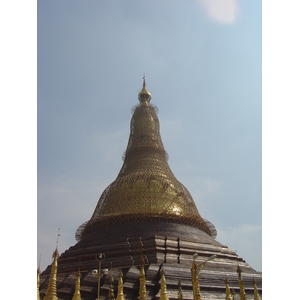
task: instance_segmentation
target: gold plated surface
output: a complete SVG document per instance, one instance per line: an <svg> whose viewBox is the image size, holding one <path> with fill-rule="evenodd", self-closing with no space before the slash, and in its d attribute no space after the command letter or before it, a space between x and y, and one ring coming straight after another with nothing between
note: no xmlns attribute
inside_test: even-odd
<svg viewBox="0 0 300 300"><path fill-rule="evenodd" d="M118 291L116 300L125 300L123 292L123 275L122 271L120 271L119 276L118 287Z"/></svg>
<svg viewBox="0 0 300 300"><path fill-rule="evenodd" d="M237 271L239 279L240 296L240 300L247 300L246 291L245 293L244 285L241 273L242 273L240 266L238 266Z"/></svg>
<svg viewBox="0 0 300 300"><path fill-rule="evenodd" d="M77 273L77 277L76 281L74 294L72 300L81 300L80 285L80 280L81 274L79 269Z"/></svg>
<svg viewBox="0 0 300 300"><path fill-rule="evenodd" d="M145 78L145 74L143 77L143 86L141 91L139 92L138 97L141 102L144 102L145 105L149 104L146 102L150 102L151 98L151 95L149 91L147 90L146 85Z"/></svg>
<svg viewBox="0 0 300 300"><path fill-rule="evenodd" d="M110 184L103 192L98 202L94 212L90 220L79 228L76 234L76 239L79 240L87 233L102 227L107 226L134 221L140 221L148 219L162 220L186 224L198 227L209 235L215 237L216 231L213 225L201 217L190 193L175 177L170 168L167 161L167 154L164 148L160 134L160 127L155 107L149 103L151 96L146 87L144 79L143 89L139 94L140 103L136 106L131 120L129 141L125 154L123 165L115 181Z"/></svg>
<svg viewBox="0 0 300 300"><path fill-rule="evenodd" d="M202 300L202 295L201 295L199 282L197 266L195 262L195 260L193 260L193 262L191 270L192 281L193 291L193 296L195 300Z"/></svg>
<svg viewBox="0 0 300 300"><path fill-rule="evenodd" d="M254 300L261 300L259 294L257 287L257 285L255 280L253 277L254 292Z"/></svg>
<svg viewBox="0 0 300 300"><path fill-rule="evenodd" d="M57 248L56 248L53 254L53 262L52 264L50 277L47 290L45 295L44 300L58 300L57 293L56 281L57 275L57 264L58 266L57 260L58 256L59 256Z"/></svg>
<svg viewBox="0 0 300 300"><path fill-rule="evenodd" d="M226 277L225 281L226 287L226 296L225 300L233 300L230 289L229 284L227 277Z"/></svg>
<svg viewBox="0 0 300 300"><path fill-rule="evenodd" d="M178 300L183 300L182 289L181 283L179 279L178 286Z"/></svg>
<svg viewBox="0 0 300 300"><path fill-rule="evenodd" d="M37 300L40 300L39 286L40 284L40 268L38 268L37 271Z"/></svg>
<svg viewBox="0 0 300 300"><path fill-rule="evenodd" d="M163 300L169 300L167 293L167 288L165 276L164 271L162 268L161 275L161 285L160 298L158 299Z"/></svg>
<svg viewBox="0 0 300 300"><path fill-rule="evenodd" d="M108 299L113 300L115 300L114 291L113 284L114 280L112 275L111 273L110 280L110 287L109 292Z"/></svg>

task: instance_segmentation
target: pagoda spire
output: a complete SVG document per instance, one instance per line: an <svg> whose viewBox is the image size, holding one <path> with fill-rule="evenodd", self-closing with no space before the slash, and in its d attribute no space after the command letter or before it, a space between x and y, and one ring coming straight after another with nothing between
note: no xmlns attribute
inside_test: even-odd
<svg viewBox="0 0 300 300"><path fill-rule="evenodd" d="M81 300L80 285L80 278L81 276L80 269L78 269L76 282L75 287L74 295L73 296L72 300Z"/></svg>
<svg viewBox="0 0 300 300"><path fill-rule="evenodd" d="M44 300L58 300L57 293L56 283L57 273L57 265L58 267L57 259L59 255L57 247L53 253L53 260L52 264L50 277L46 294L44 297Z"/></svg>
<svg viewBox="0 0 300 300"><path fill-rule="evenodd" d="M194 300L202 300L202 296L200 290L198 274L197 266L195 260L194 258L191 270L192 279L193 293Z"/></svg>
<svg viewBox="0 0 300 300"><path fill-rule="evenodd" d="M254 292L254 300L261 300L259 295L255 279L253 277Z"/></svg>
<svg viewBox="0 0 300 300"><path fill-rule="evenodd" d="M110 300L115 300L114 291L113 284L114 280L112 275L112 271L111 273L110 280L110 286L108 298Z"/></svg>
<svg viewBox="0 0 300 300"><path fill-rule="evenodd" d="M180 279L178 282L178 300L183 300L182 289Z"/></svg>
<svg viewBox="0 0 300 300"><path fill-rule="evenodd" d="M147 299L146 292L146 280L144 266L144 260L142 255L141 262L140 276L139 279L140 283L139 292L139 296L138 300L145 300Z"/></svg>
<svg viewBox="0 0 300 300"><path fill-rule="evenodd" d="M238 264L237 272L239 277L239 281L240 295L240 300L247 300L246 293L244 287L243 281L241 273L242 273L241 270L240 266Z"/></svg>
<svg viewBox="0 0 300 300"><path fill-rule="evenodd" d="M40 269L38 266L37 273L37 300L40 300L39 285L40 287Z"/></svg>
<svg viewBox="0 0 300 300"><path fill-rule="evenodd" d="M198 228L212 237L216 237L216 231L213 225L201 217L191 195L184 185L179 182L174 175L168 164L168 156L164 148L160 133L160 126L156 107L150 104L151 95L146 86L145 76L143 79L143 87L139 94L140 103L134 107L134 110L130 125L130 134L126 151L123 157L124 159L123 165L117 177L103 192L99 199L93 214L89 221L81 225L76 232L76 239L79 240L91 232L99 230L104 227L111 226L117 224L140 222L141 218L144 222L152 222L153 220L161 222L171 222L183 224Z"/></svg>
<svg viewBox="0 0 300 300"><path fill-rule="evenodd" d="M162 268L161 275L161 287L160 298L158 299L163 300L169 300L167 293L167 288L165 276L164 271Z"/></svg>
<svg viewBox="0 0 300 300"><path fill-rule="evenodd" d="M145 74L144 73L143 80L143 86L141 91L140 92L139 91L138 98L142 104L147 105L148 105L151 99L151 95L146 86L145 78Z"/></svg>
<svg viewBox="0 0 300 300"><path fill-rule="evenodd" d="M123 292L123 274L121 269L119 275L118 287L118 291L116 300L125 300Z"/></svg>
<svg viewBox="0 0 300 300"><path fill-rule="evenodd" d="M232 289L231 293L232 297L233 300L235 300L235 296L236 294L234 290Z"/></svg>
<svg viewBox="0 0 300 300"><path fill-rule="evenodd" d="M233 300L229 286L229 281L228 283L227 275L225 280L226 288L226 296L225 300Z"/></svg>

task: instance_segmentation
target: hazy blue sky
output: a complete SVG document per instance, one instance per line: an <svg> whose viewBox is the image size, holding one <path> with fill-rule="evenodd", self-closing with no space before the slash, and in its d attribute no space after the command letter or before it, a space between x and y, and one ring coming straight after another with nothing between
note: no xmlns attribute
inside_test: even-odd
<svg viewBox="0 0 300 300"><path fill-rule="evenodd" d="M152 95L152 103L158 107L162 139L169 156L169 164L174 174L190 191L201 215L215 225L218 232L217 240L234 250L258 271L262 270L262 48L262 18L261 1L208 0L204 1L135 1L54 1L38 1L37 22L37 241L37 259L41 256L41 270L51 263L51 256L56 244L57 228L60 228L59 252L63 252L76 242L74 237L77 227L90 218L102 192L116 177L122 165L122 155L127 145L132 107L138 103L137 95L142 86L142 77L145 72L147 87Z"/></svg>

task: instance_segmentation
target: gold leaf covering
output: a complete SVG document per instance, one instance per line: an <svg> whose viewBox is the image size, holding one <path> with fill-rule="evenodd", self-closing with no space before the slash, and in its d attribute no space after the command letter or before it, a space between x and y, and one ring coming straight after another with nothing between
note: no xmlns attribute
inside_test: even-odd
<svg viewBox="0 0 300 300"><path fill-rule="evenodd" d="M90 220L79 228L76 234L76 239L79 240L89 232L105 226L109 226L117 224L128 223L133 221L162 220L171 222L188 224L199 228L211 236L215 237L216 233L214 226L206 220L202 219L192 198L188 190L176 179L169 166L167 160L167 155L162 142L160 134L160 127L155 107L150 103L151 95L148 91L144 80L143 88L139 95L140 104L136 106L131 120L130 133L128 144L125 154L123 165L115 181L105 189L100 198L93 214Z"/></svg>

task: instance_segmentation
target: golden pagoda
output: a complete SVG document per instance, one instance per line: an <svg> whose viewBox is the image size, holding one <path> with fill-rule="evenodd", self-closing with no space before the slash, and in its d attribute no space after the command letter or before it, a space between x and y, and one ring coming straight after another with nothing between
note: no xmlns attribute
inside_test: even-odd
<svg viewBox="0 0 300 300"><path fill-rule="evenodd" d="M233 300L235 300L235 296L236 294L234 290L232 289L231 293L232 297Z"/></svg>
<svg viewBox="0 0 300 300"><path fill-rule="evenodd" d="M119 275L118 287L118 291L116 300L125 300L123 292L123 274L121 269Z"/></svg>
<svg viewBox="0 0 300 300"><path fill-rule="evenodd" d="M167 293L167 288L165 276L164 270L162 268L161 275L161 285L160 298L158 299L163 300L169 300Z"/></svg>
<svg viewBox="0 0 300 300"><path fill-rule="evenodd" d="M112 274L111 273L110 280L110 287L109 292L108 299L113 300L115 300L114 291L113 283L114 281Z"/></svg>
<svg viewBox="0 0 300 300"><path fill-rule="evenodd" d="M198 274L197 267L195 260L194 258L191 270L192 283L193 289L193 298L196 300L202 300L202 298L200 290Z"/></svg>
<svg viewBox="0 0 300 300"><path fill-rule="evenodd" d="M40 284L40 268L38 268L37 271L37 300L40 300L39 286Z"/></svg>
<svg viewBox="0 0 300 300"><path fill-rule="evenodd" d="M183 300L182 289L180 279L178 282L178 300Z"/></svg>
<svg viewBox="0 0 300 300"><path fill-rule="evenodd" d="M50 277L48 286L45 297L42 299L47 300L58 300L57 293L56 283L57 271L57 264L58 266L57 259L59 255L57 249L57 247L53 253L53 262L52 264Z"/></svg>
<svg viewBox="0 0 300 300"><path fill-rule="evenodd" d="M259 294L257 287L255 278L253 278L254 292L254 300L261 300Z"/></svg>
<svg viewBox="0 0 300 300"><path fill-rule="evenodd" d="M227 278L227 276L225 280L226 288L226 296L225 300L233 300L229 286L229 283Z"/></svg>
<svg viewBox="0 0 300 300"><path fill-rule="evenodd" d="M240 296L240 300L247 300L246 293L244 287L244 285L241 273L242 273L241 270L240 266L238 266L237 271L239 279Z"/></svg>
<svg viewBox="0 0 300 300"><path fill-rule="evenodd" d="M80 287L80 280L81 274L79 269L78 271L76 281L74 294L72 300L81 300Z"/></svg>
<svg viewBox="0 0 300 300"><path fill-rule="evenodd" d="M187 224L197 227L209 235L213 237L216 233L214 226L208 222L202 219L190 194L186 188L176 179L169 166L167 160L167 154L165 150L161 139L159 121L157 117L155 107L150 104L151 95L146 87L145 79L144 77L143 87L138 96L140 103L135 109L131 122L131 128L129 140L124 159L123 165L115 181L108 186L102 194L99 200L91 219L80 227L76 235L78 241L85 236L98 230L104 226L114 226L120 224L126 224L136 222L143 222L165 220L172 222Z"/></svg>
<svg viewBox="0 0 300 300"><path fill-rule="evenodd" d="M182 293L189 299L224 299L224 273L228 274L232 286L238 286L235 270L237 265L243 266L246 290L253 290L252 277L256 279L258 291L261 295L261 274L252 268L232 250L217 241L215 226L201 216L190 193L184 185L176 179L168 163L168 156L165 150L160 133L160 126L156 107L151 103L152 97L146 85L144 76L142 89L138 94L138 104L134 106L130 126L130 133L122 167L114 180L102 193L89 220L80 226L75 234L77 243L62 254L59 259L57 290L60 299L72 300L69 284L77 272L77 260L81 257L81 297L86 300L96 300L98 279L93 274L93 270L98 268L97 253L105 254L105 260L100 263L103 269L110 267L111 262L114 266L112 273L116 276L121 268L123 273L122 281L124 298L144 300L149 299L167 299L165 276L168 280L168 285L177 300L177 283L179 279L182 284ZM113 291L121 288L120 277L118 282L110 282L109 276L103 275L99 281L100 299L114 299ZM217 256L216 260L211 261L199 274L193 268L193 255L196 251L201 261L206 261L208 257ZM51 266L41 273L40 296L46 295L47 281L51 272ZM143 258L141 262L141 247ZM147 268L143 267L146 261ZM164 270L162 275L159 270Z"/></svg>

